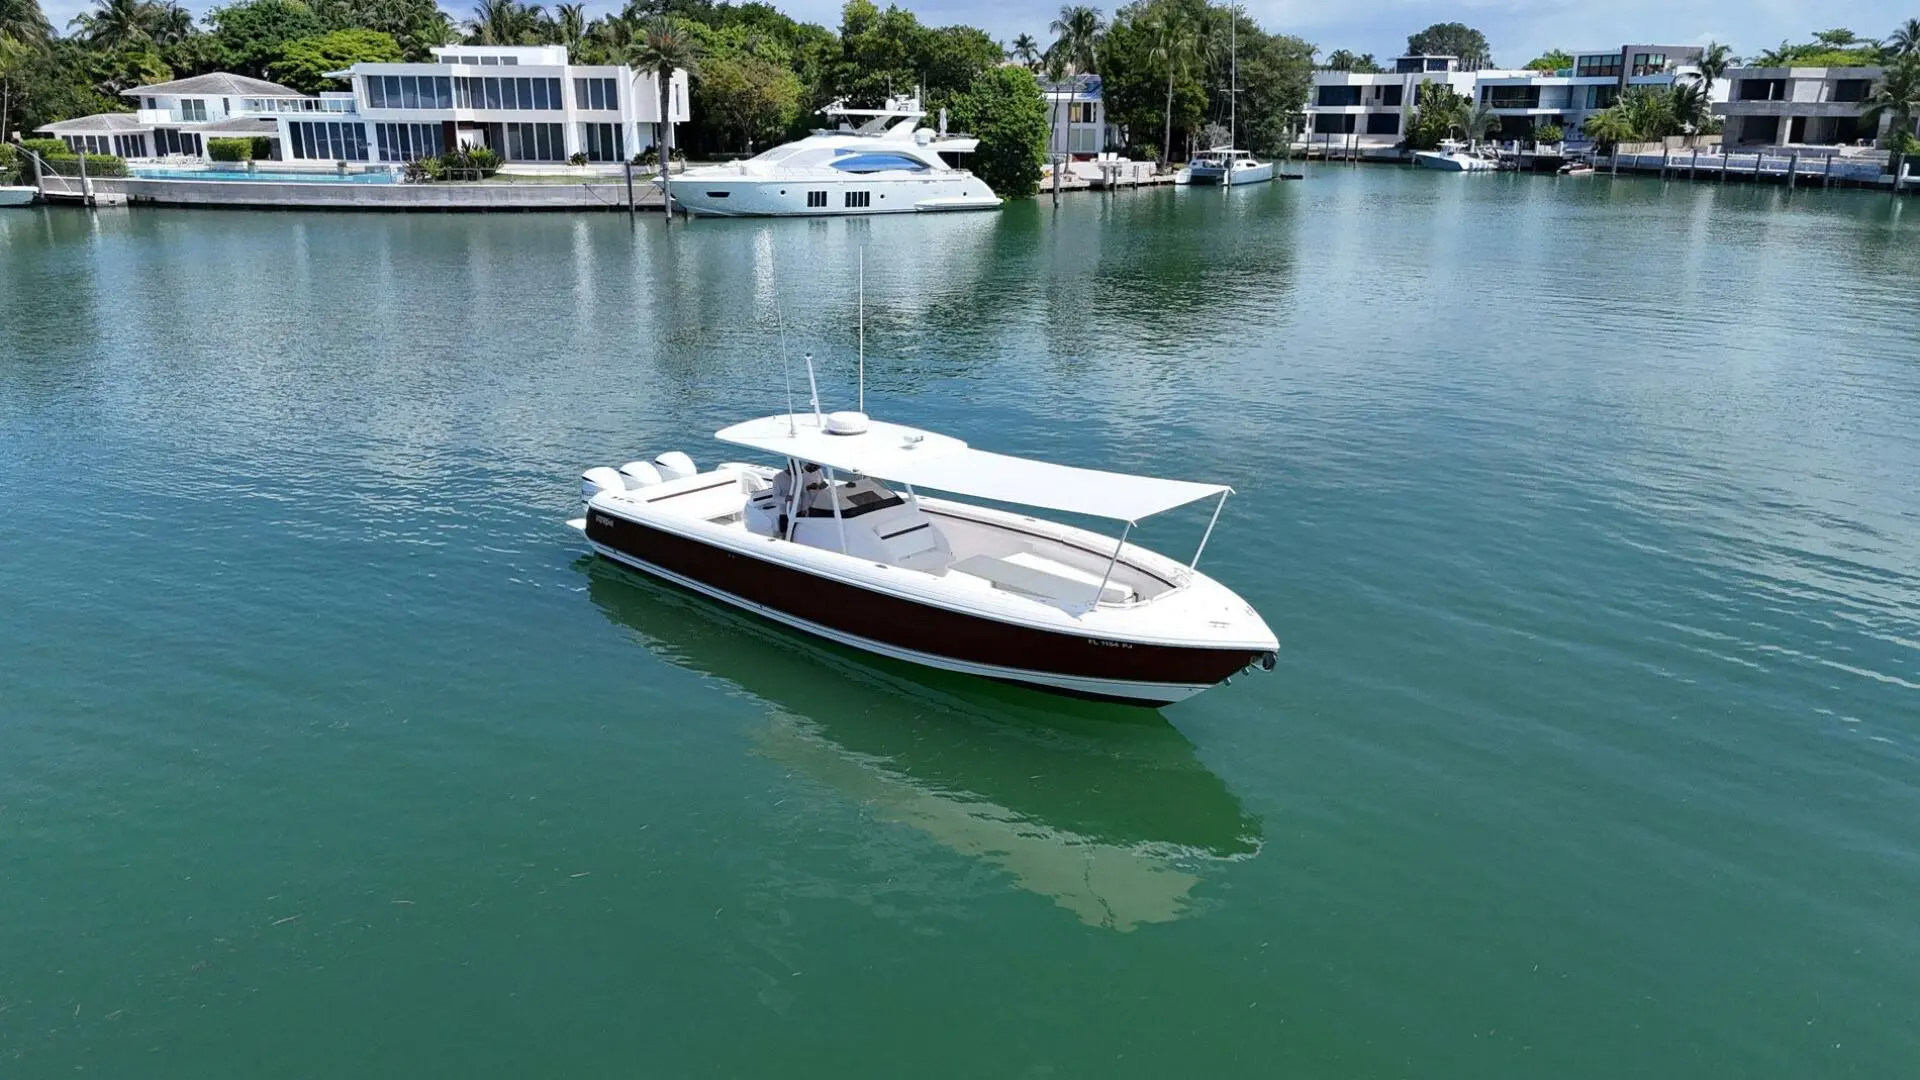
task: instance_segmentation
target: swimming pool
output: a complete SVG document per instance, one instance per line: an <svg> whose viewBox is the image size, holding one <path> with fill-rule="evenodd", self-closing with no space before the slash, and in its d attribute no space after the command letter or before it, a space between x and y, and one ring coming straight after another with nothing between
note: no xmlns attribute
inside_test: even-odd
<svg viewBox="0 0 1920 1080"><path fill-rule="evenodd" d="M389 184L395 182L394 174L385 172L350 173L346 174L332 173L251 172L247 171L151 168L135 168L132 173L135 179L331 183Z"/></svg>

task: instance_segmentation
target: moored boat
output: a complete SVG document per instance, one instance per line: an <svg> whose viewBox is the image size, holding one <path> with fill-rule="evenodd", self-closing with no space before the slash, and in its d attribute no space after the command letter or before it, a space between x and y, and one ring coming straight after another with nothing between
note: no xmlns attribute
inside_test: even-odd
<svg viewBox="0 0 1920 1080"><path fill-rule="evenodd" d="M848 413L814 413L754 419L716 432L719 441L784 458L784 468L730 462L702 472L681 452L582 474L585 516L570 522L603 557L804 631L876 654L1071 695L1157 707L1185 699L1250 668L1273 667L1278 642L1252 606L1196 568L1207 539L1185 564L1125 542L1134 521L1195 502L1217 499L1209 535L1231 488L1058 465L978 450L957 438ZM921 495L921 489L1125 522L1120 538L964 501Z"/></svg>
<svg viewBox="0 0 1920 1080"><path fill-rule="evenodd" d="M1497 162L1472 151L1464 144L1452 140L1442 141L1438 149L1430 151L1416 151L1413 155L1414 164L1419 167L1441 171L1464 172L1496 171L1499 167Z"/></svg>

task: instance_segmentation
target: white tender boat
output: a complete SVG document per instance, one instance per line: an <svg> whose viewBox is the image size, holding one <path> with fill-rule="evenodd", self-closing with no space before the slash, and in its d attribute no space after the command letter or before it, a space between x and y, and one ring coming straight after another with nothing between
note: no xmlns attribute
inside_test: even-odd
<svg viewBox="0 0 1920 1080"><path fill-rule="evenodd" d="M837 130L821 130L799 141L780 145L743 162L691 168L666 180L674 203L694 214L720 216L807 216L919 212L999 208L1001 201L984 182L967 170L953 167L941 154L974 151L978 139L950 136L919 126L925 114L915 99L898 99L879 109L854 109L837 102L823 110L825 116L843 121Z"/></svg>
<svg viewBox="0 0 1920 1080"><path fill-rule="evenodd" d="M771 415L722 429L716 439L784 459L784 469L732 462L699 472L682 452L582 474L585 517L572 521L599 555L748 611L839 643L893 658L1082 697L1157 707L1190 697L1251 667L1273 667L1278 643L1260 616L1242 598L1195 568L1207 537L1187 564L1126 543L1133 522L1198 500L1218 499L1207 532L1216 524L1229 487L1076 468L978 450L957 438L844 412L825 415ZM1009 511L919 494L923 489L1126 522L1119 539Z"/></svg>
<svg viewBox="0 0 1920 1080"><path fill-rule="evenodd" d="M1499 168L1496 161L1471 152L1464 144L1452 140L1442 141L1438 149L1431 151L1416 151L1413 156L1414 163L1420 167L1442 171L1465 172L1495 171Z"/></svg>
<svg viewBox="0 0 1920 1080"><path fill-rule="evenodd" d="M0 186L0 207L28 205L34 201L38 194L38 189L30 186Z"/></svg>

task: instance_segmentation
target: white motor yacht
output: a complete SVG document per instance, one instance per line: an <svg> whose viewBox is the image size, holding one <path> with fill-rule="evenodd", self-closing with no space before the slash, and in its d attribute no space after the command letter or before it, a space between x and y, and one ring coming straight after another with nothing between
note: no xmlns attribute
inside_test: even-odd
<svg viewBox="0 0 1920 1080"><path fill-rule="evenodd" d="M1444 140L1437 149L1430 151L1416 151L1413 156L1414 163L1420 167L1442 171L1465 172L1495 171L1499 168L1496 161L1471 151L1465 144L1452 140Z"/></svg>
<svg viewBox="0 0 1920 1080"><path fill-rule="evenodd" d="M801 216L891 213L998 208L1001 202L983 180L947 161L942 154L974 151L978 139L951 136L919 125L925 114L915 99L890 99L882 109L855 109L836 102L822 112L841 123L835 130L819 130L801 140L775 147L743 162L691 168L665 181L674 203L694 214L721 216Z"/></svg>
<svg viewBox="0 0 1920 1080"><path fill-rule="evenodd" d="M683 452L583 473L584 517L572 521L599 555L822 638L889 657L1082 697L1157 707L1187 698L1250 668L1272 668L1279 644L1257 612L1235 593L1196 569L1206 536L1187 564L1125 542L1134 521L1197 501L1217 500L1206 534L1217 524L1229 487L1077 468L983 451L949 435L870 419L863 413L816 411L770 416L726 427L715 438L783 460L784 468L732 462L699 472ZM934 491L1125 522L1120 537L921 492Z"/></svg>

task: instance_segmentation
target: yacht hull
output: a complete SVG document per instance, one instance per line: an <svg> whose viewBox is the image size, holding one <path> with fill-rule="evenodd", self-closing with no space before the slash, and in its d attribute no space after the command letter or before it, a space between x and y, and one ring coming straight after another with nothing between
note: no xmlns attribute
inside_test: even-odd
<svg viewBox="0 0 1920 1080"><path fill-rule="evenodd" d="M703 176L692 174L671 178L667 184L677 207L700 216L835 216L998 208L1000 201L982 180L969 175L880 179L850 175L846 177L786 179L733 175Z"/></svg>
<svg viewBox="0 0 1920 1080"><path fill-rule="evenodd" d="M1195 185L1240 186L1271 181L1274 176L1274 167L1270 162L1236 168L1230 171L1200 167L1191 169L1189 183Z"/></svg>
<svg viewBox="0 0 1920 1080"><path fill-rule="evenodd" d="M586 516L585 535L596 553L624 565L792 627L858 649L935 668L985 677L1078 697L1157 707L1177 702L1212 687L1269 655L1262 649L1138 643L1021 625L920 602L708 543L594 508Z"/></svg>
<svg viewBox="0 0 1920 1080"><path fill-rule="evenodd" d="M1438 171L1468 172L1495 171L1496 167L1493 163L1463 154L1422 151L1413 155L1414 165Z"/></svg>

